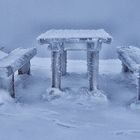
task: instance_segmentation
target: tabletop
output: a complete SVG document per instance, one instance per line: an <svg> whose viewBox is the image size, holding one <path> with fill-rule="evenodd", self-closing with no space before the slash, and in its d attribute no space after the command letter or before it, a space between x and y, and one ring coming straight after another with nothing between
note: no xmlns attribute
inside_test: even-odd
<svg viewBox="0 0 140 140"><path fill-rule="evenodd" d="M45 44L53 42L82 42L93 41L95 39L100 39L103 41L101 42L107 43L111 43L112 38L104 29L94 30L71 30L73 29L67 30L68 29L63 30L59 30L51 29L53 30L48 30L48 31L40 35L37 39L38 40L40 44Z"/></svg>

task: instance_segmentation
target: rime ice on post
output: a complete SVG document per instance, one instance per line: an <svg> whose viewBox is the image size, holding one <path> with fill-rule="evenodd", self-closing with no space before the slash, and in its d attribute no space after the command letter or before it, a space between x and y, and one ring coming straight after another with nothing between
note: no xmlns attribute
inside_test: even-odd
<svg viewBox="0 0 140 140"><path fill-rule="evenodd" d="M112 39L112 37L102 29L100 30L50 30L45 33L40 35L37 39L40 44L49 44L49 47L52 53L52 87L53 87L61 89L61 76L66 74L67 60L67 51L72 50L86 50L87 52L87 63L88 71L89 87L89 91L92 91L98 89L98 84L99 64L99 53L101 49L102 45L102 43L107 43L107 44L111 43ZM84 43L88 44L84 47L79 48L74 47L70 47L66 45L68 43Z"/></svg>
<svg viewBox="0 0 140 140"><path fill-rule="evenodd" d="M98 86L98 82L99 66L99 52L101 48L101 43L99 39L95 39L94 42L88 42L87 45L87 62L88 72L89 86L89 90L91 91L95 90L99 88Z"/></svg>

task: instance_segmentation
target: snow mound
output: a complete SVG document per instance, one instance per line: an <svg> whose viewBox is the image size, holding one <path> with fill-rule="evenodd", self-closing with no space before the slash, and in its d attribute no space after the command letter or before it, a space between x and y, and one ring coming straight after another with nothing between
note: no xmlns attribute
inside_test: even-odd
<svg viewBox="0 0 140 140"><path fill-rule="evenodd" d="M132 101L130 105L130 108L133 110L140 110L140 101L137 101L136 99Z"/></svg>
<svg viewBox="0 0 140 140"><path fill-rule="evenodd" d="M102 92L104 91L98 90L96 90L91 92L87 89L89 88L81 88L79 92L79 96L78 101L82 102L80 101L84 102L82 101L87 101L88 99L89 102L100 103L108 102L106 95Z"/></svg>
<svg viewBox="0 0 140 140"><path fill-rule="evenodd" d="M13 103L14 101L10 95L9 93L4 90L0 89L0 105L8 104L9 103Z"/></svg>
<svg viewBox="0 0 140 140"><path fill-rule="evenodd" d="M58 99L63 100L67 100L71 101L72 100L76 102L77 103L85 104L98 103L96 104L101 103L101 104L103 103L107 103L108 101L106 96L103 92L103 91L98 90L91 92L85 87L80 88L78 91L75 91L70 88L66 88L62 90L60 90L56 88L51 88L47 89L45 94L42 95L43 100L50 101L52 101Z"/></svg>
<svg viewBox="0 0 140 140"><path fill-rule="evenodd" d="M50 88L46 90L46 93L42 95L43 100L51 101L51 100L59 98L63 95L63 91L60 90L56 88Z"/></svg>

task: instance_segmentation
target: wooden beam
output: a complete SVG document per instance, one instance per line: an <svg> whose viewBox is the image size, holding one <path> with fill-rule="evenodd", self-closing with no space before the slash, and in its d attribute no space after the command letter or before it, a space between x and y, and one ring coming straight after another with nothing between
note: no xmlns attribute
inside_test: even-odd
<svg viewBox="0 0 140 140"><path fill-rule="evenodd" d="M31 63L30 65L30 60L29 62L22 66L23 67L19 69L18 72L19 75L26 74L30 75L31 74L30 67Z"/></svg>

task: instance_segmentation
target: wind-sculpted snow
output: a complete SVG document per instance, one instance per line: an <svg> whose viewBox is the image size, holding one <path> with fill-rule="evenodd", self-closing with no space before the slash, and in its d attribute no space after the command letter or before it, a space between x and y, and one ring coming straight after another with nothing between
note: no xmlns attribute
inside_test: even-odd
<svg viewBox="0 0 140 140"><path fill-rule="evenodd" d="M128 104L132 99L136 97L136 85L134 80L132 80L132 75L123 75L121 72L121 62L118 60L100 60L100 72L99 76L100 90L97 95L101 95L100 97L95 98L94 94L92 94L87 90L88 82L86 73L87 69L86 65L87 65L86 61L78 60L68 60L68 74L62 78L62 91L61 92L55 89L51 90L51 60L46 58L40 58L34 57L31 62L32 66L32 76L24 81L24 76L19 76L15 78L16 82L16 91L17 95L16 98L15 103L6 103L6 100L0 107L0 140L16 140L18 139L23 140L27 139L34 140L38 140L42 139L49 140L94 140L139 140L140 136L140 122L139 120L140 114L139 110L130 110ZM21 77L23 82L18 82ZM102 96L103 93L106 97ZM0 93L1 96L1 90Z"/></svg>
<svg viewBox="0 0 140 140"><path fill-rule="evenodd" d="M3 105L8 104L8 103L12 105L11 103L14 103L14 100L7 91L3 90L0 90L0 107Z"/></svg>

